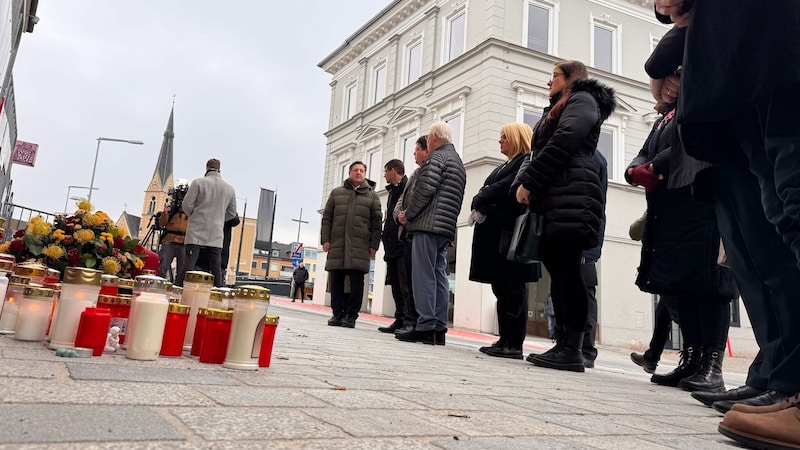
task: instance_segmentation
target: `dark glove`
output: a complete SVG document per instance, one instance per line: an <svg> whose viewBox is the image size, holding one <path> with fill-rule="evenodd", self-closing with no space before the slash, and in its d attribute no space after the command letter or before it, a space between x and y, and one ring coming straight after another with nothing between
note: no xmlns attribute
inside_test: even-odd
<svg viewBox="0 0 800 450"><path fill-rule="evenodd" d="M651 163L646 163L633 168L631 169L630 178L633 183L644 187L647 192L651 191L660 184L663 179L663 175L656 174L653 170Z"/></svg>

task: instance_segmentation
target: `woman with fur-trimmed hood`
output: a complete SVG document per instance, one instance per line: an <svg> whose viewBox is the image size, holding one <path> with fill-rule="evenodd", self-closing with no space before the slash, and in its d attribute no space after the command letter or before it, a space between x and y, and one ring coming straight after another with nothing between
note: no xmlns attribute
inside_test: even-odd
<svg viewBox="0 0 800 450"><path fill-rule="evenodd" d="M544 216L544 226L540 250L540 257L551 277L551 291L556 319L556 346L541 355L529 355L527 360L537 366L580 372L584 371L581 349L588 312L588 292L581 275L581 251L597 246L604 201L597 168L592 158L596 149L602 125L617 106L614 90L589 77L584 64L578 61L564 61L556 64L550 82L550 106L544 109L543 118L533 127L532 156L529 164L521 168L517 178L516 199Z"/></svg>

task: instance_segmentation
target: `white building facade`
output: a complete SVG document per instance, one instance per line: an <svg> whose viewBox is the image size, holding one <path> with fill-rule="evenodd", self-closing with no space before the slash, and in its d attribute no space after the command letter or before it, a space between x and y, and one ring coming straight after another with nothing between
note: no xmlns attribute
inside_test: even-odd
<svg viewBox="0 0 800 450"><path fill-rule="evenodd" d="M653 322L653 297L634 286L641 245L628 237L628 227L645 209L644 191L625 184L622 173L643 144L656 117L643 66L654 45L668 29L654 19L652 0L395 0L386 7L318 65L332 76L322 207L332 189L342 184L351 162L361 160L368 165L368 178L375 181L385 209L383 165L394 158L404 161L408 175L416 168L413 156L414 143L437 120L445 120L453 127L455 148L460 152L467 170L467 185L455 242L451 251L452 327L491 333L496 329L495 299L488 285L468 281L473 230L467 223L470 203L490 172L505 160L497 144L501 125L519 120L534 125L549 102L547 84L555 63L566 58L585 62L592 77L617 90L619 108L605 123L598 147L610 163L606 235L598 271L598 341L609 346L649 341ZM374 314L392 316L395 310L390 288L384 285L385 269L380 250L376 258L373 291L365 294L364 308ZM546 329L543 315L544 301L550 286L546 273L541 282L529 284L529 333ZM736 307L739 327L731 327L732 348L738 353L754 354L757 350L744 310ZM325 253L318 253L314 302L328 304Z"/></svg>

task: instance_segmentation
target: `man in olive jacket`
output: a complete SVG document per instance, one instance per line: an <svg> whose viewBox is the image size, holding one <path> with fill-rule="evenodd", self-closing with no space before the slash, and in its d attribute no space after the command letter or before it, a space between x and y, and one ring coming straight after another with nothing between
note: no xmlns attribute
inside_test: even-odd
<svg viewBox="0 0 800 450"><path fill-rule="evenodd" d="M335 188L330 194L323 213L321 229L321 239L323 251L329 252L325 268L330 274L331 302L333 317L328 321L328 325L354 328L361 307L364 287L364 276L370 269L370 261L374 258L380 243L382 215L380 201L374 190L374 183L366 180L366 165L359 160L350 165L349 176L342 186ZM346 297L344 282L347 276L350 281L350 294Z"/></svg>

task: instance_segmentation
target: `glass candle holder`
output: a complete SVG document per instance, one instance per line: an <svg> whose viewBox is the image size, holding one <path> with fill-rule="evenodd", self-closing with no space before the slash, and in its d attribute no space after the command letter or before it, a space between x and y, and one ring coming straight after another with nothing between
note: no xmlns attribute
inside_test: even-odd
<svg viewBox="0 0 800 450"><path fill-rule="evenodd" d="M231 334L223 367L244 370L258 370L258 361L264 328L264 322L269 304L269 289L251 285L238 287L233 314Z"/></svg>
<svg viewBox="0 0 800 450"><path fill-rule="evenodd" d="M30 284L44 285L47 272L47 267L36 263L31 263L23 264L25 263L17 265L14 269L14 274L20 276L30 278Z"/></svg>
<svg viewBox="0 0 800 450"><path fill-rule="evenodd" d="M108 274L103 274L101 277L101 283L100 294L102 295L117 296L119 293L119 283L120 279L116 276Z"/></svg>
<svg viewBox="0 0 800 450"><path fill-rule="evenodd" d="M215 287L213 287L210 293L208 305L208 308L225 310L229 309L227 304L223 302L223 297L221 292Z"/></svg>
<svg viewBox="0 0 800 450"><path fill-rule="evenodd" d="M47 267L45 275L44 285L50 284L54 284L59 282L61 278L61 271Z"/></svg>
<svg viewBox="0 0 800 450"><path fill-rule="evenodd" d="M131 299L131 305L130 314L127 326L127 331L126 342L130 340L136 331L135 312L137 305L136 301L142 293L155 293L163 296L167 301L167 280L151 274L137 276L134 280L133 289L133 295ZM127 344L121 346L125 349Z"/></svg>
<svg viewBox="0 0 800 450"><path fill-rule="evenodd" d="M25 341L43 341L46 332L53 298L53 290L40 287L29 287L25 287L19 307L19 311L15 327L14 339Z"/></svg>
<svg viewBox="0 0 800 450"><path fill-rule="evenodd" d="M50 318L48 324L48 328L45 337L44 341L50 342L50 336L54 329L53 325L57 318L57 309L60 297L62 283L58 282L54 283L46 283L43 287L54 290L53 300L51 308Z"/></svg>
<svg viewBox="0 0 800 450"><path fill-rule="evenodd" d="M0 298L4 299L7 289L9 282L9 277L13 272L13 262L7 261L0 259ZM0 300L0 316L2 316L2 310L4 306L5 302Z"/></svg>
<svg viewBox="0 0 800 450"><path fill-rule="evenodd" d="M127 334L127 328L130 312L131 296L125 295L112 296L100 294L98 298L98 307L106 308L110 311L111 317L109 328L116 326L120 329L118 336L120 345L124 344Z"/></svg>
<svg viewBox="0 0 800 450"><path fill-rule="evenodd" d="M110 326L111 314L109 310L104 308L99 308L91 307L85 309L81 314L80 320L75 342L75 347L90 348L93 350L93 356L101 356L105 346Z"/></svg>
<svg viewBox="0 0 800 450"><path fill-rule="evenodd" d="M127 339L126 357L130 359L143 360L153 360L157 359L163 340L163 336L169 305L165 293L143 292L134 301L135 309L132 309L129 323L129 327L133 324L136 332L128 334Z"/></svg>
<svg viewBox="0 0 800 450"><path fill-rule="evenodd" d="M202 345L203 336L208 308L199 308L196 318L196 322L195 329L193 335L192 346L190 352L190 356L199 356Z"/></svg>
<svg viewBox="0 0 800 450"><path fill-rule="evenodd" d="M184 338L186 331L190 310L189 306L176 303L170 303L169 305L160 352L159 356L182 356Z"/></svg>
<svg viewBox="0 0 800 450"><path fill-rule="evenodd" d="M19 312L19 305L23 295L24 290L29 284L30 278L16 275L12 275L9 280L9 284L4 299L4 304L2 312L0 316L0 334L13 334L15 328Z"/></svg>
<svg viewBox="0 0 800 450"><path fill-rule="evenodd" d="M191 307L190 314L184 341L184 350L191 350L196 324L196 319L199 308L205 308L209 307L209 300L214 278L212 274L199 271L188 271L185 275L182 293L182 303Z"/></svg>
<svg viewBox="0 0 800 450"><path fill-rule="evenodd" d="M122 278L118 280L117 286L118 294L116 295L126 295L133 296L133 289L135 285L135 280L128 278Z"/></svg>
<svg viewBox="0 0 800 450"><path fill-rule="evenodd" d="M65 269L61 293L59 298L58 311L54 328L52 333L49 348L53 349L74 347L81 313L87 308L96 306L100 288L102 272L90 268L69 267Z"/></svg>
<svg viewBox="0 0 800 450"><path fill-rule="evenodd" d="M233 311L209 309L206 312L206 321L203 333L202 346L199 356L199 361L203 363L220 364L224 362L229 341L232 325Z"/></svg>
<svg viewBox="0 0 800 450"><path fill-rule="evenodd" d="M171 298L176 299L177 299L176 303L183 303L182 300L182 296L183 288L180 286L175 286L173 285L171 293Z"/></svg>
<svg viewBox="0 0 800 450"><path fill-rule="evenodd" d="M259 367L269 367L270 365L276 331L279 323L279 316L273 316L267 315L265 319L264 331L259 355L258 364Z"/></svg>

